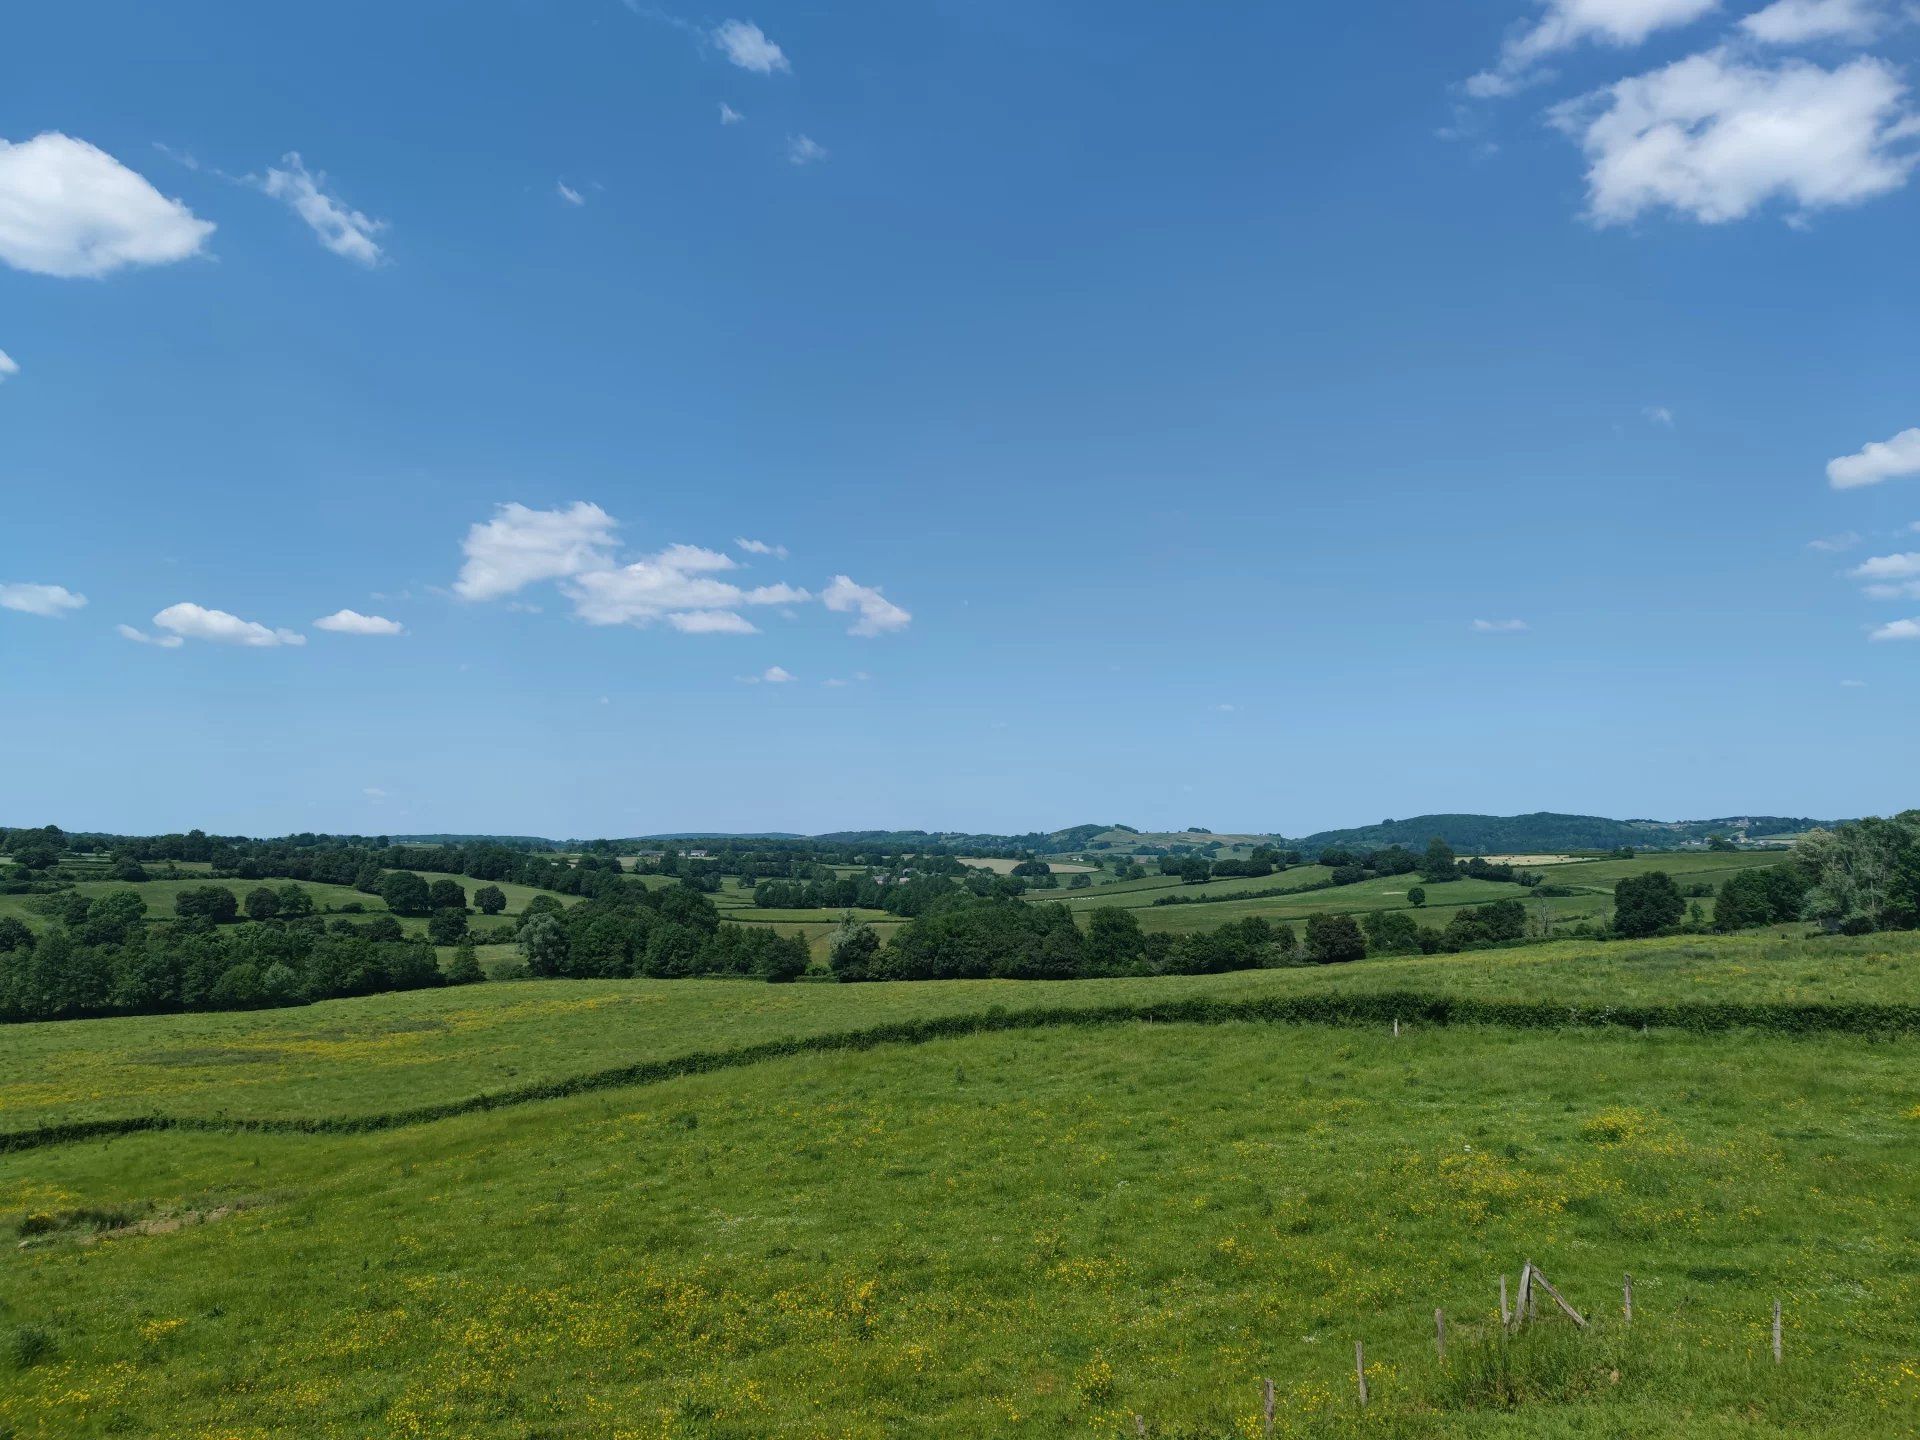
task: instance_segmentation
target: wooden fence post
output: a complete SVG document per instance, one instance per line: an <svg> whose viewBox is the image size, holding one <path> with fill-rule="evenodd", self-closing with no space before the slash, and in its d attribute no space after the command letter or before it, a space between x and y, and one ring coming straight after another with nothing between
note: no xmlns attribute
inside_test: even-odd
<svg viewBox="0 0 1920 1440"><path fill-rule="evenodd" d="M1500 1319L1503 1326L1508 1326L1511 1322L1508 1294L1507 1278L1503 1272L1500 1277L1499 1292Z"/></svg>
<svg viewBox="0 0 1920 1440"><path fill-rule="evenodd" d="M1134 1421L1136 1436L1145 1437L1147 1433L1145 1421L1143 1417L1136 1413L1134 1416Z"/></svg>
<svg viewBox="0 0 1920 1440"><path fill-rule="evenodd" d="M1443 1309L1435 1308L1434 1317L1436 1336L1436 1351L1439 1362L1444 1365L1446 1357L1445 1321Z"/></svg>
<svg viewBox="0 0 1920 1440"><path fill-rule="evenodd" d="M1364 1346L1362 1341L1356 1340L1355 1350L1356 1360L1356 1374L1359 1404L1363 1409L1367 1406L1369 1398L1368 1388L1365 1373Z"/></svg>
<svg viewBox="0 0 1920 1440"><path fill-rule="evenodd" d="M1264 1415L1264 1435L1270 1438L1273 1434L1275 1419L1275 1394L1274 1383L1270 1377L1263 1381Z"/></svg>
<svg viewBox="0 0 1920 1440"><path fill-rule="evenodd" d="M1623 1276L1623 1310L1625 1323L1630 1326L1632 1322L1633 1314L1632 1281L1629 1273Z"/></svg>
<svg viewBox="0 0 1920 1440"><path fill-rule="evenodd" d="M1772 1355L1775 1365L1782 1363L1782 1313L1780 1300L1776 1298L1773 1303L1772 1318Z"/></svg>

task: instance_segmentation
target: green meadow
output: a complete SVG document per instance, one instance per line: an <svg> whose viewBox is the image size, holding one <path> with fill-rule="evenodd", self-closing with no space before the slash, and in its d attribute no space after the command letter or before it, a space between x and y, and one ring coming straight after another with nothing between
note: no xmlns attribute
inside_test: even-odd
<svg viewBox="0 0 1920 1440"><path fill-rule="evenodd" d="M1259 1436L1262 1379L1274 1379L1280 1435L1890 1435L1920 1411L1920 1275L1912 1217L1920 1200L1920 1092L1910 1043L1598 1030L1223 1024L1044 1028L811 1055L362 1135L149 1134L19 1153L0 1162L0 1210L26 1242L0 1260L12 1362L0 1374L0 1423L17 1436L861 1436L985 1434ZM1498 1277L1533 1259L1593 1324L1587 1333L1551 1316L1508 1340L1495 1321ZM289 1104L350 1107L369 1046L280 1080ZM556 1011L491 1030L492 1049L526 1049L566 1021ZM856 1019L902 985L822 991ZM1767 1329L1773 1299L1785 1306L1785 1364L1772 1364ZM1365 1343L1371 1405L1355 1399L1353 1342ZM586 1000L691 984L624 982ZM1449 1355L1435 1356L1433 1310L1448 1315ZM1635 1278L1634 1325L1619 1314L1625 1273ZM205 1101L259 1100L209 1083Z"/></svg>

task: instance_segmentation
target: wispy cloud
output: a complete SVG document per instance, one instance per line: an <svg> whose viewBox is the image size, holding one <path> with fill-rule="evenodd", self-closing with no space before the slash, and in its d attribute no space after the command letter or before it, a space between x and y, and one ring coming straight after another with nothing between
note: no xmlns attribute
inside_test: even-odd
<svg viewBox="0 0 1920 1440"><path fill-rule="evenodd" d="M1849 531L1830 536L1817 538L1807 542L1807 548L1821 553L1841 553L1862 543L1863 537L1855 532Z"/></svg>
<svg viewBox="0 0 1920 1440"><path fill-rule="evenodd" d="M712 31L711 39L732 64L753 73L768 74L791 71L791 65L780 46L773 41L754 22L728 19Z"/></svg>
<svg viewBox="0 0 1920 1440"><path fill-rule="evenodd" d="M1650 423L1665 428L1671 429L1675 422L1674 415L1671 409L1665 406L1648 406L1643 409L1643 416Z"/></svg>
<svg viewBox="0 0 1920 1440"><path fill-rule="evenodd" d="M736 537L734 543L736 548L746 553L761 556L767 556L784 559L788 557L788 549L783 545L771 544L755 539Z"/></svg>
<svg viewBox="0 0 1920 1440"><path fill-rule="evenodd" d="M1751 38L1765 44L1794 45L1823 40L1862 42L1875 38L1887 23L1885 14L1875 0L1779 0L1741 19L1739 28Z"/></svg>
<svg viewBox="0 0 1920 1440"><path fill-rule="evenodd" d="M180 648L185 642L179 635L163 635L157 637L123 623L115 626L116 633L128 640L136 643L170 649Z"/></svg>
<svg viewBox="0 0 1920 1440"><path fill-rule="evenodd" d="M858 584L845 575L835 575L822 594L822 600L828 609L837 613L857 613L859 618L848 632L854 636L873 637L907 628L911 621L911 613L886 599L878 588Z"/></svg>
<svg viewBox="0 0 1920 1440"><path fill-rule="evenodd" d="M1908 618L1887 623L1872 631L1869 638L1875 642L1911 640L1920 640L1920 618Z"/></svg>
<svg viewBox="0 0 1920 1440"><path fill-rule="evenodd" d="M1519 26L1506 42L1496 65L1466 81L1466 92L1481 99L1508 95L1546 78L1541 64L1551 56L1588 42L1623 49L1639 45L1656 32L1695 22L1717 8L1718 0L1540 0L1543 13L1536 22Z"/></svg>
<svg viewBox="0 0 1920 1440"><path fill-rule="evenodd" d="M829 157L828 150L810 137L804 134L789 136L787 142L787 157L790 163L797 166L805 166L823 161Z"/></svg>
<svg viewBox="0 0 1920 1440"><path fill-rule="evenodd" d="M324 248L334 254L371 268L385 259L383 249L373 237L388 227L386 223L349 207L328 192L326 175L308 171L298 151L285 154L279 167L270 168L264 177L252 182L268 196L282 201L311 228Z"/></svg>
<svg viewBox="0 0 1920 1440"><path fill-rule="evenodd" d="M720 102L718 108L720 125L729 126L741 123L747 118L739 111L726 102Z"/></svg>
<svg viewBox="0 0 1920 1440"><path fill-rule="evenodd" d="M38 583L0 583L0 608L48 618L62 618L68 613L88 605L87 597L59 585Z"/></svg>
<svg viewBox="0 0 1920 1440"><path fill-rule="evenodd" d="M20 368L17 362L3 350L0 350L0 381L4 381L8 377L18 374Z"/></svg>
<svg viewBox="0 0 1920 1440"><path fill-rule="evenodd" d="M1528 631L1530 627L1524 620L1516 619L1494 620L1476 619L1471 622L1471 628L1475 633L1488 634L1515 634Z"/></svg>
<svg viewBox="0 0 1920 1440"><path fill-rule="evenodd" d="M611 566L617 523L601 508L588 502L576 502L563 510L537 511L515 502L499 506L493 520L472 525L462 547L465 559L453 589L460 598L477 601L500 598L536 582L574 575L586 570Z"/></svg>
<svg viewBox="0 0 1920 1440"><path fill-rule="evenodd" d="M586 205L585 198L581 192L568 185L564 180L557 180L556 185L556 192L559 198L568 205L577 207Z"/></svg>

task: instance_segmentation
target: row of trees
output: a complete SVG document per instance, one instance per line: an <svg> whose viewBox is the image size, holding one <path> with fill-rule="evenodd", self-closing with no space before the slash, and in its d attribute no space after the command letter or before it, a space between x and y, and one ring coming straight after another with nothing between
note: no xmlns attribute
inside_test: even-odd
<svg viewBox="0 0 1920 1440"><path fill-rule="evenodd" d="M12 917L0 918L0 1020L15 1021L295 1004L330 998L445 984L434 947L427 941L372 937L313 924L266 923L219 930L202 921L147 925L144 904L133 892L112 892L69 912L77 923L56 923L37 936Z"/></svg>
<svg viewBox="0 0 1920 1440"><path fill-rule="evenodd" d="M781 982L797 979L806 969L810 958L803 938L779 934L771 925L745 924L721 925L719 912L705 896L690 887L676 886L650 890L631 883L621 889L565 909L531 906L519 929L519 942L531 974L543 977L592 978L730 976Z"/></svg>
<svg viewBox="0 0 1920 1440"><path fill-rule="evenodd" d="M1528 915L1520 900L1505 900L1455 911L1444 929L1417 925L1405 911L1376 911L1361 921L1348 914L1309 915L1298 933L1292 925L1250 916L1209 931L1175 935L1141 930L1136 910L1114 906L1091 910L1083 931L1065 906L954 896L912 920L883 945L872 928L854 920L843 924L830 949L830 969L843 981L988 978L1061 979L1168 974L1196 974L1295 965L1345 963L1373 955L1453 951L1514 941L1526 936Z"/></svg>

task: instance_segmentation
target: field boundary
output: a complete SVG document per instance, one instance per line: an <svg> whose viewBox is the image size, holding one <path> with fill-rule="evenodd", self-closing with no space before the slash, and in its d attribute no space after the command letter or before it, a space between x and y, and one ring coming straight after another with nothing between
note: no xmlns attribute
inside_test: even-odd
<svg viewBox="0 0 1920 1440"><path fill-rule="evenodd" d="M642 1086L799 1055L865 1051L888 1045L917 1045L945 1038L1029 1029L1088 1028L1136 1023L1217 1025L1242 1022L1344 1026L1477 1025L1518 1029L1662 1028L1705 1034L1744 1030L1783 1035L1851 1034L1884 1039L1920 1033L1920 1005L1864 1003L1683 1003L1585 1008L1549 1002L1465 999L1408 991L1382 991L1365 994L1222 1000L1189 999L1154 1003L1010 1010L997 1006L979 1012L887 1024L622 1065L442 1102L357 1116L255 1117L145 1115L73 1121L0 1132L0 1154L166 1130L202 1133L349 1134L369 1133L607 1090Z"/></svg>

